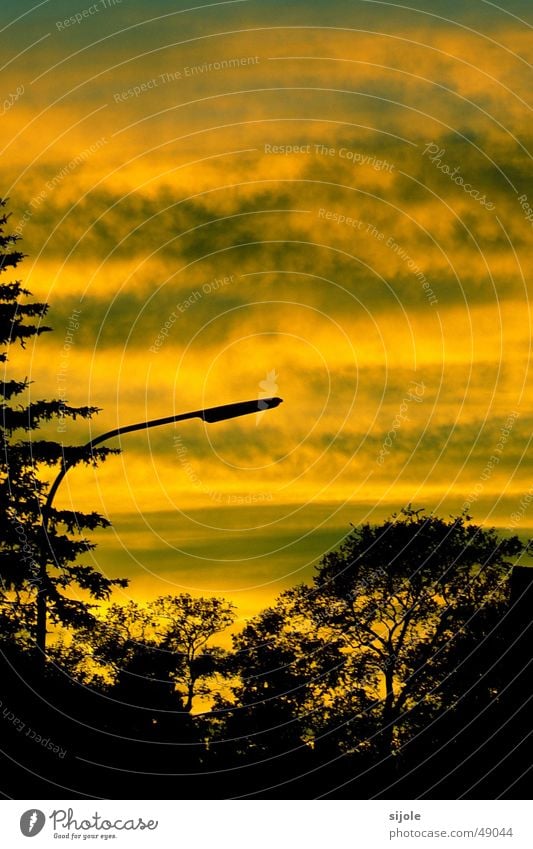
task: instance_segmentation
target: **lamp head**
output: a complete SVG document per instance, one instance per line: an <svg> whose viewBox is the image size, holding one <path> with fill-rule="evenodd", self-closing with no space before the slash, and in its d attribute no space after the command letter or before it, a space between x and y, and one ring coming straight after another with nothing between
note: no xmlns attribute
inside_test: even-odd
<svg viewBox="0 0 533 849"><path fill-rule="evenodd" d="M212 423L263 411L277 407L282 403L283 399L276 397L267 398L235 403L206 409L199 412L199 416L204 422Z"/></svg>

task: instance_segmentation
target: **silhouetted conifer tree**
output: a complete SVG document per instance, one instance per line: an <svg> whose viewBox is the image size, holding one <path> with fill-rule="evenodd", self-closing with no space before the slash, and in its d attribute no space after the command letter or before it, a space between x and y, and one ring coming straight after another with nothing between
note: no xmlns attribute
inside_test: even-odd
<svg viewBox="0 0 533 849"><path fill-rule="evenodd" d="M67 591L73 586L85 591L94 599L106 599L115 584L126 585L124 579L110 580L92 567L78 563L78 558L95 546L83 536L84 531L109 526L109 521L96 512L86 513L52 509L43 517L49 485L41 474L47 468L61 468L62 464L97 464L117 450L104 447L88 452L77 447L69 447L56 440L36 438L35 433L44 425L67 418L89 419L99 411L97 407L74 407L61 400L35 399L30 382L25 378L12 379L4 365L0 389L0 518L3 531L0 546L0 611L3 639L23 647L38 646L40 659L44 660L47 616L51 624L69 627L89 626L93 620L89 603L68 596ZM52 329L43 323L49 304L27 301L31 294L18 281L3 282L4 274L17 268L25 256L16 248L20 236L6 231L9 215L2 211L0 217L0 344L6 348L0 352L0 361L7 365L9 349L18 344L24 348L29 340ZM0 210L5 208L6 200L0 198Z"/></svg>

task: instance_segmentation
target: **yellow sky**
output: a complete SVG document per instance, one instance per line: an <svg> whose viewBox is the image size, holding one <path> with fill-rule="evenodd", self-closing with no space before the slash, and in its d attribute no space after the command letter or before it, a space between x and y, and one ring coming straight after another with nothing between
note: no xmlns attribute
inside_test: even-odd
<svg viewBox="0 0 533 849"><path fill-rule="evenodd" d="M349 521L378 520L411 500L446 515L468 504L475 520L506 527L529 487L531 309L528 301L533 195L531 176L528 37L516 0L516 16L479 4L479 16L457 4L430 3L420 12L397 9L389 16L343 3L278 5L243 3L190 13L161 1L148 11L133 1L64 28L56 25L74 13L68 3L42 9L9 26L16 7L8 1L4 18L12 40L3 80L13 99L3 113L3 194L11 195L12 224L25 239L24 284L51 304L50 321L56 331L11 358L11 366L31 376L33 397L66 396L72 404L95 403L104 410L92 427L75 423L60 438L73 444L116 425L270 393L282 395L285 404L260 418L209 426L194 422L123 439L123 454L96 471L71 471L58 500L106 513L115 529L100 535L94 561L109 573L133 576L131 593L149 597L178 588L224 593L238 602L242 616L271 600L279 590L308 575L313 562L349 530ZM517 530L527 535L533 514L525 510Z"/></svg>

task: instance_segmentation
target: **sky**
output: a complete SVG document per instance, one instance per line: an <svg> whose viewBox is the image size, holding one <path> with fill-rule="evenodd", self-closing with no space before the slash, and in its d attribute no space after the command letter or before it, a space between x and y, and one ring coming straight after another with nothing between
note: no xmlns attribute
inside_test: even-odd
<svg viewBox="0 0 533 849"><path fill-rule="evenodd" d="M62 485L57 506L100 510L114 525L98 535L92 562L108 574L132 579L117 601L185 591L232 598L244 619L271 602L281 590L313 575L313 565L360 521L378 522L410 503L447 517L466 509L477 522L529 536L533 522L531 463L531 310L529 299L533 214L531 155L531 8L529 2L420 2L405 4L367 0L284 3L274 0L190 4L181 2L4 0L0 14L3 77L1 193L10 198L11 225L22 237L26 260L19 270L25 286L51 306L47 322L55 329L21 352L12 352L9 368L32 379L32 398L58 397L103 408L91 425L79 421L46 436L76 445L112 427L234 401L279 394L285 403L259 416L212 425L194 421L121 438L122 454L95 470L74 469Z"/></svg>

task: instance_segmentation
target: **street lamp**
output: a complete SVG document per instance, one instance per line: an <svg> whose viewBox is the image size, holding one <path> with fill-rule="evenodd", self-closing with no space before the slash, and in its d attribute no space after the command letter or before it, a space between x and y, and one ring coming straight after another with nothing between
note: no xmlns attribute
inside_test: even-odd
<svg viewBox="0 0 533 849"><path fill-rule="evenodd" d="M98 445L120 435L189 419L198 418L209 424L275 408L284 400L276 396L208 408L116 428L96 437L80 447L80 451L90 451ZM47 554L43 552L39 573L40 588L37 597L37 613L36 644L40 661L44 665L46 653L47 599ZM43 537L48 541L48 530L52 506L55 496L62 481L76 460L63 458L60 471L53 482L42 510L42 521Z"/></svg>

